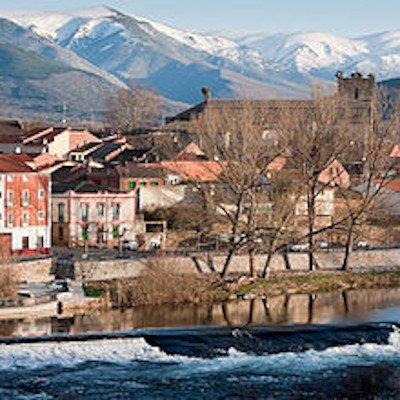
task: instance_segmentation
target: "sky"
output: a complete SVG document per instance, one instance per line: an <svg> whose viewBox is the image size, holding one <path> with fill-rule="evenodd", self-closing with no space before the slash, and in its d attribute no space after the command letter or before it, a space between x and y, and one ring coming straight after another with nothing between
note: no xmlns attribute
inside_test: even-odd
<svg viewBox="0 0 400 400"><path fill-rule="evenodd" d="M105 0L101 1L91 0L0 0L0 10L18 10L63 11L94 7L104 4L130 14L148 18L180 28L196 30L214 31L275 32L320 31L341 35L354 36L383 31L400 29L400 0L246 0Z"/></svg>

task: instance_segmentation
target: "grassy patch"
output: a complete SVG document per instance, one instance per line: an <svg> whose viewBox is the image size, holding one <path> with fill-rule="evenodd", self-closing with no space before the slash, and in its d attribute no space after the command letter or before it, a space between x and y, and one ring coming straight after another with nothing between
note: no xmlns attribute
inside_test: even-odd
<svg viewBox="0 0 400 400"><path fill-rule="evenodd" d="M103 289L89 286L84 286L84 292L87 297L91 297L96 298L102 297L104 294L105 293Z"/></svg>

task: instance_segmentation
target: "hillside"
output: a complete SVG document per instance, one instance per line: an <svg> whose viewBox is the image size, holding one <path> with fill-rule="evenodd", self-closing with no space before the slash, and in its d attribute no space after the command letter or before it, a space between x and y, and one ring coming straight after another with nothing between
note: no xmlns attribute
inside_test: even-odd
<svg viewBox="0 0 400 400"><path fill-rule="evenodd" d="M70 71L72 71L72 68L66 65L56 61L50 60L44 57L31 52L24 51L14 46L0 42L0 76L3 78L8 78L25 80L34 79L47 79L53 74L58 74Z"/></svg>

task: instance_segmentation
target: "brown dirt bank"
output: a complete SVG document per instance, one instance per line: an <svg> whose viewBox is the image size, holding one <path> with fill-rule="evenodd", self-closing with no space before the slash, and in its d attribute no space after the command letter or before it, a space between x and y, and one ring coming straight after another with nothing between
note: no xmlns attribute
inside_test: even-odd
<svg viewBox="0 0 400 400"><path fill-rule="evenodd" d="M149 304L209 303L223 301L236 296L277 296L283 294L308 294L320 292L330 292L338 290L395 287L400 287L400 271L388 272L355 273L347 272L324 272L275 274L266 279L253 279L245 277L232 277L223 281L216 275L199 275L195 276L185 275L178 275L151 268L138 278L132 279L126 279L92 283L85 287L87 295L101 296L109 306L121 308Z"/></svg>

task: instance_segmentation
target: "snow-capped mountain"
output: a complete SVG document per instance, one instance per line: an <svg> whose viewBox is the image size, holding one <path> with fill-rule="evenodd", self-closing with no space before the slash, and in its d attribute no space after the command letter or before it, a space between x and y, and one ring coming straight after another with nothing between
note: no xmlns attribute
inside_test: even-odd
<svg viewBox="0 0 400 400"><path fill-rule="evenodd" d="M66 49L70 50L83 59L125 81L136 79L155 86L161 94L172 99L189 103L201 100L200 88L205 85L212 86L215 96L231 97L240 92L255 92L286 93L290 96L302 94L304 89L299 83L292 83L275 73L265 61L260 52L225 38L181 30L143 18L126 15L106 7L65 14L55 13L25 14L20 12L5 15L18 24Z"/></svg>
<svg viewBox="0 0 400 400"><path fill-rule="evenodd" d="M16 46L100 77L116 88L135 80L155 87L161 95L173 100L186 103L194 103L202 100L201 87L210 86L214 97L231 97L238 96L303 97L308 94L310 81L317 80L333 83L336 71L341 69L346 75L356 71L375 74L378 80L400 77L400 32L388 32L354 38L348 38L327 33L307 32L288 34L254 33L250 34L229 32L207 33L193 32L176 28L144 18L125 14L107 7L64 13L0 12L0 16L7 19L9 24L17 24L22 34L0 29L0 41Z"/></svg>
<svg viewBox="0 0 400 400"><path fill-rule="evenodd" d="M389 79L400 75L400 31L387 32L355 38L348 38L336 35L315 32L288 34L259 34L245 35L236 37L236 41L241 44L246 45L257 50L262 54L265 61L271 64L279 66L284 70L299 77L309 76L327 80L331 80L335 73L339 69L348 74L357 70L365 74L372 73L376 75L379 80Z"/></svg>

